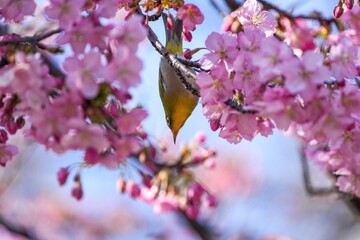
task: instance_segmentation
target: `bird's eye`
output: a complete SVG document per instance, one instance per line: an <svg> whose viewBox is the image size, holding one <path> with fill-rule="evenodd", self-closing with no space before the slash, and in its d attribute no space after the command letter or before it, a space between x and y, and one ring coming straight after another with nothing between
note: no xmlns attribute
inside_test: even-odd
<svg viewBox="0 0 360 240"><path fill-rule="evenodd" d="M166 120L168 127L171 127L171 121L169 117L166 117Z"/></svg>

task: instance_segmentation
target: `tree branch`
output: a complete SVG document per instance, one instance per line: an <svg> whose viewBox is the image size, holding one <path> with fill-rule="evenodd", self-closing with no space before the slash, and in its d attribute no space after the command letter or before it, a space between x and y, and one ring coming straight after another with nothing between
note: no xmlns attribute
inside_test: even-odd
<svg viewBox="0 0 360 240"><path fill-rule="evenodd" d="M186 222L197 235L203 240L213 240L218 239L213 235L215 235L210 229L210 227L200 223L199 221L192 219L191 219L182 211L178 211L179 214Z"/></svg>
<svg viewBox="0 0 360 240"><path fill-rule="evenodd" d="M216 0L209 0L210 4L217 10L222 17L226 17L228 14L225 10L221 8L219 4L218 4Z"/></svg>
<svg viewBox="0 0 360 240"><path fill-rule="evenodd" d="M28 43L34 45L38 44L41 41L54 35L62 32L64 30L60 29L56 29L40 35L35 35L31 37L22 37L17 39L13 39L5 40L0 41L0 46L11 45L17 45L25 43Z"/></svg>
<svg viewBox="0 0 360 240"><path fill-rule="evenodd" d="M39 239L35 237L34 234L30 233L27 229L19 226L13 225L15 224L10 223L7 221L1 216L0 217L0 225L1 225L11 233L15 234L16 235L24 237L31 240L35 240Z"/></svg>
<svg viewBox="0 0 360 240"><path fill-rule="evenodd" d="M304 151L304 146L301 150L301 157L300 157L302 169L302 173L303 177L304 185L306 192L310 195L328 195L337 192L335 188L334 187L326 188L314 188L311 182L310 171L308 161L306 158Z"/></svg>

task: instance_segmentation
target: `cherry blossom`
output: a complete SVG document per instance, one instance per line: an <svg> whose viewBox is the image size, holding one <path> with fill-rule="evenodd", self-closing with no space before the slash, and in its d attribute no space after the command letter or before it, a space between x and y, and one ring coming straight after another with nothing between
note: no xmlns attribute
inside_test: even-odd
<svg viewBox="0 0 360 240"><path fill-rule="evenodd" d="M16 1L10 0L2 0L0 3L0 19L3 18L5 19L5 23L12 22L10 21L19 22L23 20L25 16L32 15L34 14L36 6L36 3L32 0L20 0Z"/></svg>
<svg viewBox="0 0 360 240"><path fill-rule="evenodd" d="M258 2L255 0L246 0L243 5L239 12L237 12L237 15L241 24L243 25L245 29L258 29L264 32L268 36L274 33L275 32L275 28L276 22L274 17L270 12L266 11L262 11L260 6Z"/></svg>
<svg viewBox="0 0 360 240"><path fill-rule="evenodd" d="M196 27L196 25L201 24L204 20L204 16L198 7L194 4L186 4L179 8L177 12L177 17L182 20L183 20L183 26L186 32L187 31L194 31Z"/></svg>
<svg viewBox="0 0 360 240"><path fill-rule="evenodd" d="M71 0L50 0L50 5L46 7L44 12L47 17L51 20L59 21L58 22L60 27L67 29L71 28L73 23L74 23L79 19L81 15L80 14L84 5L86 1L86 0L73 1Z"/></svg>

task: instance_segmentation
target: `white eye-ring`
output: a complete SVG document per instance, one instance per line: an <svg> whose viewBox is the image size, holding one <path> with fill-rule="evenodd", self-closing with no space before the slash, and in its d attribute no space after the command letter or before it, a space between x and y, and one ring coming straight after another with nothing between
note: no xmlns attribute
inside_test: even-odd
<svg viewBox="0 0 360 240"><path fill-rule="evenodd" d="M171 127L171 121L169 117L167 116L166 115L166 120L168 127Z"/></svg>

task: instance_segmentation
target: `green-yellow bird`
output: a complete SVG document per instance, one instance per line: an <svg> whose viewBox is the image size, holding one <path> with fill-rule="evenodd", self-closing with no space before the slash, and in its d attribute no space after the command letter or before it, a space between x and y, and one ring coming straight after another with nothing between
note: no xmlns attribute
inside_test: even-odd
<svg viewBox="0 0 360 240"><path fill-rule="evenodd" d="M163 56L160 61L159 74L159 91L165 113L166 121L168 126L171 130L173 135L174 143L180 129L191 114L198 102L198 98L185 88L175 70ZM181 37L183 28L182 22L179 18L174 20L174 27L172 31L167 28L167 15L163 14L166 36L166 47L170 53L175 54L179 57L183 57L182 36ZM193 88L198 89L198 87L194 79L190 78L184 76L187 82L191 84Z"/></svg>

